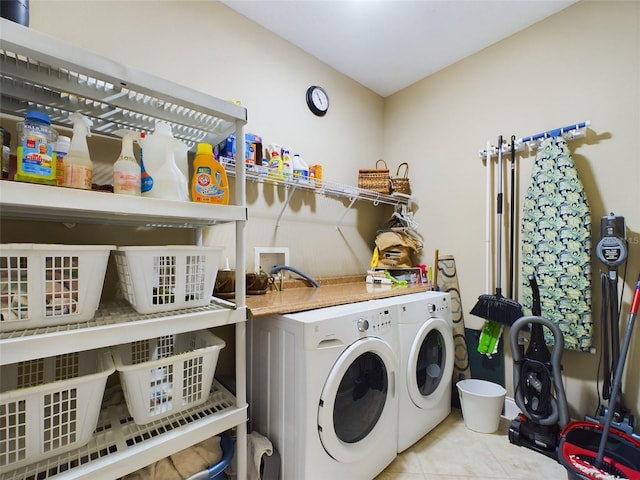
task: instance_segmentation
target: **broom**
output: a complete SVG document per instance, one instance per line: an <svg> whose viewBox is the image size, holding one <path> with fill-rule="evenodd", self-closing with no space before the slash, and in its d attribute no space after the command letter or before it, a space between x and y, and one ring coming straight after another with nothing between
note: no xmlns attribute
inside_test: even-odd
<svg viewBox="0 0 640 480"><path fill-rule="evenodd" d="M497 243L497 256L496 287L494 295L489 294L481 295L470 313L486 320L498 323L502 325L510 326L519 318L523 316L522 306L519 303L502 295L501 278L502 239L503 181L502 142L502 136L500 135L498 141L498 172L497 215L498 222Z"/></svg>

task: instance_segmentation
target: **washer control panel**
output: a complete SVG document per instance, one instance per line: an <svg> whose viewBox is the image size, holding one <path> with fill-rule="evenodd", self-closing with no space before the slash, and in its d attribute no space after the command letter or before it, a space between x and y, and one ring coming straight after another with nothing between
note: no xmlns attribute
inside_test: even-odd
<svg viewBox="0 0 640 480"><path fill-rule="evenodd" d="M359 332L364 333L379 333L384 332L394 327L392 310L389 308L384 308L379 310L365 313L359 315L356 324Z"/></svg>
<svg viewBox="0 0 640 480"><path fill-rule="evenodd" d="M365 318L362 317L357 320L357 326L359 331L362 332L366 332L369 328L369 321Z"/></svg>

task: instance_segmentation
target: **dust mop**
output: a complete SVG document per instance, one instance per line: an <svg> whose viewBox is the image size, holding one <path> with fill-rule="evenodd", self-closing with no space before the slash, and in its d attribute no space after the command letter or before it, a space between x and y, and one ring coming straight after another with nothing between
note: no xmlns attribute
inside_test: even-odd
<svg viewBox="0 0 640 480"><path fill-rule="evenodd" d="M523 316L522 308L519 303L502 295L501 280L502 234L503 185L502 136L499 136L498 143L498 171L497 216L498 221L497 240L497 258L496 285L495 294L489 294L481 295L470 313L491 322L497 323L503 326L510 326L519 318ZM495 333L499 328L495 326L488 326L484 323L489 335Z"/></svg>

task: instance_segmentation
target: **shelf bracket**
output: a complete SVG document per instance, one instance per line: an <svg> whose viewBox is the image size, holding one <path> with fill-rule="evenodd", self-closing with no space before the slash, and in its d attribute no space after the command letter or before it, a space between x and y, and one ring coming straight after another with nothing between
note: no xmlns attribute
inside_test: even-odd
<svg viewBox="0 0 640 480"><path fill-rule="evenodd" d="M340 226L348 212L352 207L359 197L357 195L349 197L350 203L348 207L347 207L342 215L338 221L336 225L336 229L340 230Z"/></svg>
<svg viewBox="0 0 640 480"><path fill-rule="evenodd" d="M280 227L281 221L282 216L290 201L297 188L298 188L297 185L285 185L285 188L288 192L286 201L285 202L277 219L276 226L276 227Z"/></svg>

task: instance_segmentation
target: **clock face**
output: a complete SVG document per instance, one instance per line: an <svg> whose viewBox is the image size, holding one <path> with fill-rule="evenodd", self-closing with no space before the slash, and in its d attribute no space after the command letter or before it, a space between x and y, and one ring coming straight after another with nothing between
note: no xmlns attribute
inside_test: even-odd
<svg viewBox="0 0 640 480"><path fill-rule="evenodd" d="M328 95L324 89L318 86L313 86L308 88L306 95L307 104L310 109L315 115L319 116L323 116L327 113L329 106L329 100Z"/></svg>

